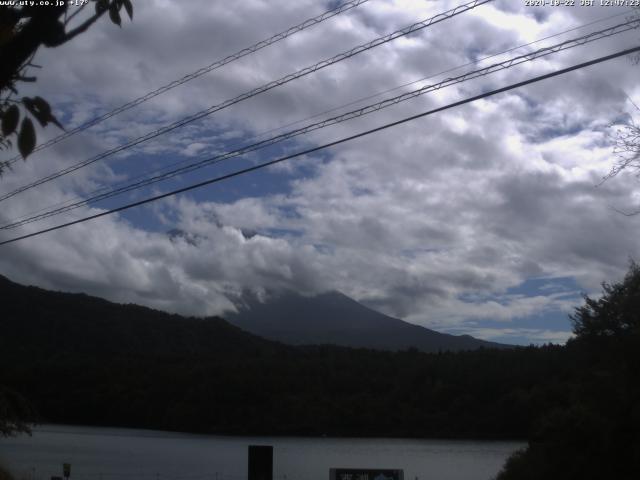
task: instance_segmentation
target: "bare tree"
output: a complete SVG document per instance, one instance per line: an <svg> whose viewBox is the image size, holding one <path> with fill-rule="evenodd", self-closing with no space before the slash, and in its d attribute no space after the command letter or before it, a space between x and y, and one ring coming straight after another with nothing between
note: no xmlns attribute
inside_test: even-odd
<svg viewBox="0 0 640 480"><path fill-rule="evenodd" d="M622 121L611 124L610 127L613 131L613 152L616 159L610 171L603 179L603 183L624 171L632 171L640 180L640 125L630 116L626 116L626 118ZM640 207L628 212L615 209L620 213L627 216L632 216L640 214ZM628 20L640 18L640 7L634 7L635 13ZM640 64L640 54L636 54L631 57L631 61L636 65ZM640 114L640 107L627 95L628 99L634 107L637 113Z"/></svg>

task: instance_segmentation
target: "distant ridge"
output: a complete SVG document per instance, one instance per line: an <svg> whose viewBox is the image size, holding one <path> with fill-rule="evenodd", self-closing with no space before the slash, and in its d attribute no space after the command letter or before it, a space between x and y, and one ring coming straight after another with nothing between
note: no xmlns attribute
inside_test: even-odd
<svg viewBox="0 0 640 480"><path fill-rule="evenodd" d="M21 345L24 351L55 352L97 355L120 355L134 352L143 356L171 355L179 357L243 353L257 349L272 350L280 346L239 329L218 317L198 318L181 316L133 304L121 304L80 293L69 293L52 291L32 286L25 286L15 283L0 275L0 298L2 302L2 313L0 323L0 349L11 347L4 342Z"/></svg>
<svg viewBox="0 0 640 480"><path fill-rule="evenodd" d="M328 311L351 312L350 333L368 347L363 324L378 334L391 324L389 336L402 351L397 352L327 345L295 347L263 339L215 317L205 318L182 317L135 305L123 305L82 294L63 293L23 286L0 277L0 387L20 394L34 406L40 422L144 428L190 432L243 435L305 435L444 438L520 438L531 430L532 421L557 404L570 404L569 392L559 400L557 386L565 382L574 364L565 347L485 349L456 353L430 354L404 348L407 344L425 348L416 342L401 343L412 331L415 338L429 334L436 339L448 338L463 348L486 344L469 338L438 334L373 312L337 292L319 296L314 301L295 295L279 299L300 314L297 303L318 309L306 319L325 318ZM345 335L344 321L325 322L328 331ZM405 337L398 334L398 325L404 325ZM266 302L274 308L282 303Z"/></svg>
<svg viewBox="0 0 640 480"><path fill-rule="evenodd" d="M483 347L488 348L507 348L511 346L476 339L468 335L457 336L441 333L388 316L368 308L342 293L335 291L313 296L304 296L290 291L270 296L263 302L254 295L246 294L240 299L238 312L223 315L229 322L245 330L261 337L293 345L331 344L341 346L395 351L413 348L426 352L473 350Z"/></svg>
<svg viewBox="0 0 640 480"><path fill-rule="evenodd" d="M474 350L480 348L509 348L510 346L476 339L467 335L457 336L441 333L379 313L336 291L313 296L305 296L292 292L270 295L264 303L251 293L243 295L238 313L227 313L224 320L215 316L204 319L184 317L132 304L123 305L87 295L49 291L36 287L19 285L0 275L0 295L3 300L3 315L9 322L0 322L0 335L17 340L25 345L76 350L121 352L126 351L139 351L181 355L186 354L208 354L212 352L244 351L256 348L278 348L267 340L293 345L325 345L395 351L413 348L426 352Z"/></svg>

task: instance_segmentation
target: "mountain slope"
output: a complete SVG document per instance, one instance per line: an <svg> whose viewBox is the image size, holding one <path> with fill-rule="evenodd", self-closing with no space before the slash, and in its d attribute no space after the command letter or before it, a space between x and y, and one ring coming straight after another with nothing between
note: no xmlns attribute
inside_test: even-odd
<svg viewBox="0 0 640 480"><path fill-rule="evenodd" d="M134 353L155 356L196 356L231 353L240 353L257 349L270 349L278 346L239 329L220 318L188 318L132 304L122 305L86 295L50 291L35 287L19 285L0 275L0 295L3 319L0 323L0 349L9 347L5 342L18 343L26 351L55 351L63 354L117 355Z"/></svg>
<svg viewBox="0 0 640 480"><path fill-rule="evenodd" d="M311 297L304 296L291 292L271 297L263 303L254 296L248 294L242 297L242 304L237 313L226 313L225 318L231 323L247 331L265 338L293 345L316 344L330 344L342 346L388 350L402 350L413 347L426 352L472 350L482 347L491 348L505 348L505 345L479 340L467 335L459 336L444 334L391 317L375 311L338 292L331 292Z"/></svg>
<svg viewBox="0 0 640 480"><path fill-rule="evenodd" d="M216 318L201 319L187 318L133 305L121 305L85 295L52 292L18 285L0 277L0 386L20 393L31 402L43 422L132 427L211 433L251 435L307 435L473 437L501 438L522 436L542 409L558 401L557 390L548 390L568 375L567 368L577 363L566 360L565 347L492 349L434 355L411 350L399 352L351 349L335 346L292 347L264 340ZM362 307L348 298L329 294L339 312L350 305L354 314ZM379 316L382 327L390 320ZM359 336L366 334L354 327Z"/></svg>

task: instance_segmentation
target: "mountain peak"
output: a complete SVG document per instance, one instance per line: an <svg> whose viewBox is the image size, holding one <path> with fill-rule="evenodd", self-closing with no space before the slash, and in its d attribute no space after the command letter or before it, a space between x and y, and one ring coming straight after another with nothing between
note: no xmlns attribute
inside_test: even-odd
<svg viewBox="0 0 640 480"><path fill-rule="evenodd" d="M490 348L506 348L503 345L476 339L468 335L457 336L441 333L391 317L371 309L338 291L329 291L311 296L304 295L291 291L286 291L277 293L269 292L263 296L252 294L243 295L238 312L225 314L228 321L245 330L265 338L294 345L315 344L332 344L341 346L387 350L401 350L412 348L428 352L470 350L483 347Z"/></svg>

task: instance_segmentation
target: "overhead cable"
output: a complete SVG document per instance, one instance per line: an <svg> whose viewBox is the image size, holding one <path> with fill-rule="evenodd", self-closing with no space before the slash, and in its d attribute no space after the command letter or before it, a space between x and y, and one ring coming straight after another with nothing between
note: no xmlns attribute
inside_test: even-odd
<svg viewBox="0 0 640 480"><path fill-rule="evenodd" d="M500 71L562 51L577 47L640 27L640 19L625 22L609 28L594 32L497 63L484 68L468 72L462 75L444 80L438 83L424 86L415 90L320 121L240 148L153 176L144 178L139 181L60 207L0 226L0 231L15 228L76 209L81 207L150 185L161 181L258 150L286 140L378 111L434 91Z"/></svg>
<svg viewBox="0 0 640 480"><path fill-rule="evenodd" d="M590 22L540 38L528 43L519 45L442 71L384 90L372 94L306 117L248 136L248 139L257 139L277 131L303 123L363 102L401 89L466 67L479 64L485 61L541 42L550 39L606 21L619 16L628 15L627 11L599 18ZM76 202L95 197L99 194L111 189L108 185L104 185L88 193L85 197L77 196L72 199L56 203L25 214L11 221L16 222L33 217L40 213L56 208L69 205ZM190 159L177 161L155 169L148 170L125 181L117 182L113 186L119 188L132 181L146 178L162 172L167 172L181 165L190 164Z"/></svg>
<svg viewBox="0 0 640 480"><path fill-rule="evenodd" d="M370 0L352 0L343 3L337 7L285 30L215 62L185 75L179 79L175 80L106 113L90 120L51 139L35 148L34 152L44 149L115 116L147 101L168 91L203 75L285 39L297 33L363 4ZM20 154L7 161L11 164L22 158Z"/></svg>
<svg viewBox="0 0 640 480"><path fill-rule="evenodd" d="M394 40L400 37L405 36L461 14L493 0L475 0L421 21L367 43L355 47L350 50L302 69L228 100L191 115L159 129L155 130L117 147L75 164L0 196L0 201L3 201L25 191L80 169L115 154L129 149L142 143L175 130L238 103L312 73Z"/></svg>
<svg viewBox="0 0 640 480"><path fill-rule="evenodd" d="M193 184L168 192L154 196L72 221L6 240L0 242L0 246L9 244L57 230L143 205L169 197L252 172L295 158L313 153L402 124L424 117L486 98L508 91L551 78L570 72L640 51L640 46L637 46L562 69L484 93L393 122L328 143L230 173Z"/></svg>

